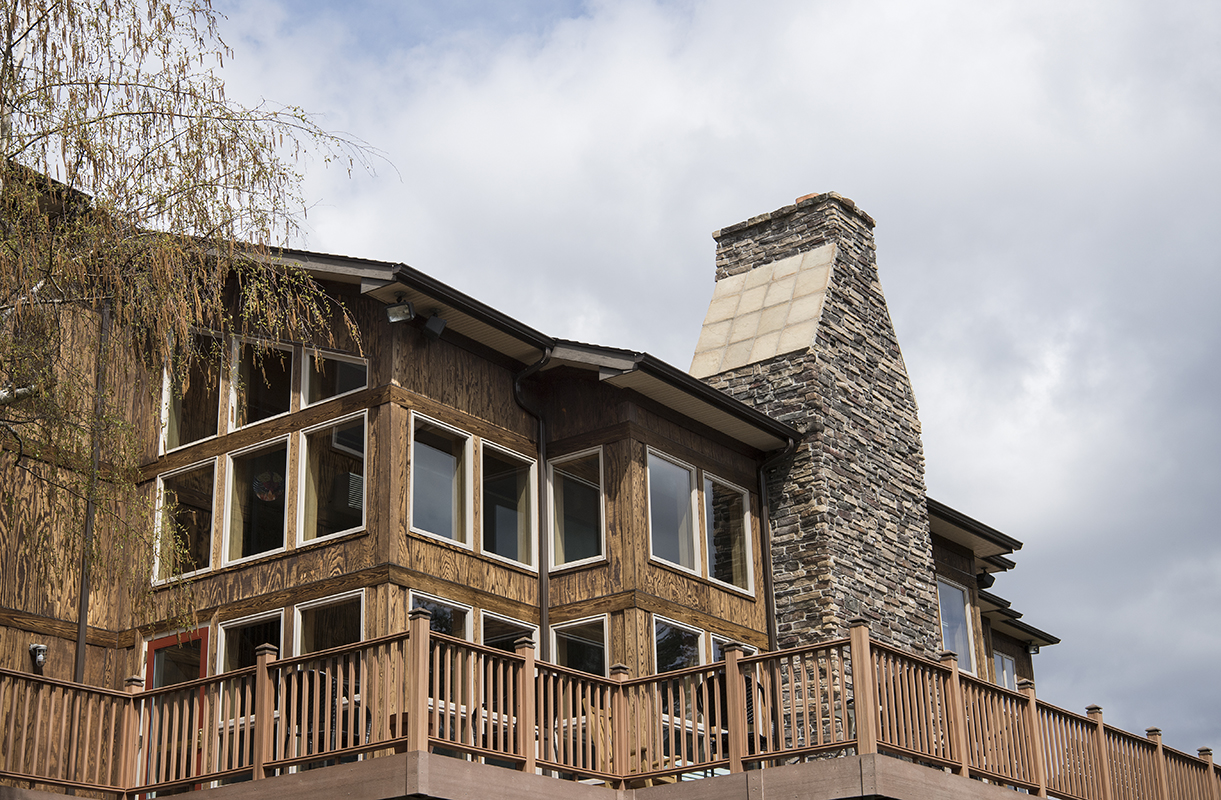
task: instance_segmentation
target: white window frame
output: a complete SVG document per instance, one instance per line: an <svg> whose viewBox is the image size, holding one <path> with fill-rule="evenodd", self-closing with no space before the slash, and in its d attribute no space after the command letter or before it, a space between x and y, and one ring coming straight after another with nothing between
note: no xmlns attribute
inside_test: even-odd
<svg viewBox="0 0 1221 800"><path fill-rule="evenodd" d="M210 572L214 567L214 537L217 515L217 484L219 480L219 457L213 457L158 475L156 484L154 561L152 575L152 585L163 585L181 579ZM212 505L211 511L212 523L208 536L209 563L207 567L190 572L163 578L158 577L160 572L164 518L164 479L205 467L210 462L213 468Z"/></svg>
<svg viewBox="0 0 1221 800"><path fill-rule="evenodd" d="M256 554L235 559L229 559L231 528L231 508L234 474L233 459L263 450L269 450L283 443L285 447L285 494L289 492L292 473L291 460L292 455L291 434L288 434L265 441L225 454L225 481L223 511L224 515L221 558L221 566L250 562L261 558L286 551L287 547L289 520L288 513L290 506L285 500L285 518L280 547L266 550Z"/></svg>
<svg viewBox="0 0 1221 800"><path fill-rule="evenodd" d="M645 473L649 543L649 561L661 564L701 577L702 549L700 541L702 532L699 522L701 516L698 505L701 492L698 479L699 471L695 466L678 459L652 447L648 447L646 453L646 468ZM652 522L652 511L651 470L649 466L649 456L655 456L687 471L690 476L690 495L689 500L691 519L692 557L694 568L690 568L655 555Z"/></svg>
<svg viewBox="0 0 1221 800"><path fill-rule="evenodd" d="M944 639L944 627L941 620L941 604L940 584L944 584L962 591L964 603L964 613L966 629L968 650L965 661L962 653L957 653L959 669L972 675L977 675L975 662L974 621L972 611L970 590L965 586L940 575L935 576L938 585L937 609L938 613L939 631L942 636L942 647L948 650L948 646Z"/></svg>
<svg viewBox="0 0 1221 800"><path fill-rule="evenodd" d="M412 410L409 416L409 459L408 482L409 504L408 525L411 532L473 551L476 532L474 530L474 463L475 459L474 446L474 437L469 433L431 417ZM415 522L415 429L419 420L446 430L464 439L463 462L463 526L465 541L460 541L416 527Z"/></svg>
<svg viewBox="0 0 1221 800"><path fill-rule="evenodd" d="M466 614L462 639L473 643L474 608L469 605L457 602L450 599L411 589L408 596L408 611L415 610L415 602L417 598L463 611Z"/></svg>
<svg viewBox="0 0 1221 800"><path fill-rule="evenodd" d="M478 541L477 552L495 560L534 572L538 572L538 492L537 488L538 470L538 463L536 459L481 438L479 445L479 475L478 498L480 513L480 526L476 534ZM529 464L529 479L528 496L530 508L527 524L527 539L530 558L530 563L511 559L483 549L484 476L483 472L484 454L485 448L505 455Z"/></svg>
<svg viewBox="0 0 1221 800"><path fill-rule="evenodd" d="M216 413L217 421L215 434L172 448L168 448L168 433L173 393L173 369L167 365L162 368L162 390L160 406L160 426L158 440L158 455L164 455L217 438L227 431L222 430L221 399L223 393L218 385L218 399ZM217 340L221 351L224 349L224 337L221 333L209 330L192 331L192 336L206 336ZM216 378L219 382L223 374L223 363L217 367L222 371Z"/></svg>
<svg viewBox="0 0 1221 800"><path fill-rule="evenodd" d="M739 644L743 649L745 655L755 655L760 651L757 647L723 636L716 634L709 633L709 638L708 663L720 663L716 658L716 645L720 644L722 648L734 643Z"/></svg>
<svg viewBox="0 0 1221 800"><path fill-rule="evenodd" d="M280 623L280 640L277 644L279 658L287 657L284 651L284 643L285 629L283 608L270 612L265 612L219 623L217 624L215 658L213 674L222 674L222 666L224 662L226 635L229 629L277 619Z"/></svg>
<svg viewBox="0 0 1221 800"><path fill-rule="evenodd" d="M1013 680L1013 686L1010 686L1005 683L1001 674L994 674L994 680L994 684L1001 687L1012 691L1016 691L1017 678L1016 671L1016 658L1000 651L993 650L993 655L994 673L996 661L1000 659L1002 666L1002 671L1005 666L1009 666L1009 673Z"/></svg>
<svg viewBox="0 0 1221 800"><path fill-rule="evenodd" d="M600 622L602 628L604 656L603 663L603 677L609 676L610 658L609 622L607 614L601 614L568 621L550 626L550 651L554 661L558 648L558 642L557 633L569 628L594 622ZM558 665L559 661L552 662Z"/></svg>
<svg viewBox="0 0 1221 800"><path fill-rule="evenodd" d="M301 642L303 629L302 618L303 612L331 605L338 605L355 598L360 598L360 636L358 642L366 641L366 605L365 590L362 588L294 605L293 652L295 656L303 655L301 651Z"/></svg>
<svg viewBox="0 0 1221 800"><path fill-rule="evenodd" d="M292 373L296 366L296 348L294 344L248 337L233 337L230 350L231 360L229 391L228 432L234 432L273 420L282 418L294 413L294 396L299 394L293 380ZM241 349L243 345L250 345L260 349L276 349L289 353L289 407L287 411L239 426L237 422L238 389L241 366Z"/></svg>
<svg viewBox="0 0 1221 800"><path fill-rule="evenodd" d="M485 623L489 618L498 620L531 630L531 636L537 648L539 641L539 626L511 617L501 614L480 609L479 614L479 644L486 646L485 637Z"/></svg>
<svg viewBox="0 0 1221 800"><path fill-rule="evenodd" d="M548 569L552 571L561 570L607 561L606 509L605 470L602 445L550 459L547 463L547 511L552 539L548 548ZM555 559L556 547L554 542L558 526L555 514L555 488L554 467L569 461L585 458L596 453L598 459L599 481L598 489L599 499L599 555L558 564Z"/></svg>
<svg viewBox="0 0 1221 800"><path fill-rule="evenodd" d="M296 492L297 497L296 520L297 546L311 545L316 542L334 539L364 530L368 524L369 466L368 462L369 436L368 413L366 409L355 413L333 419L301 430L298 442L297 455L298 462ZM351 421L357 418L363 418L364 426L364 453L361 454L364 485L362 497L361 522L359 526L313 538L309 540L304 540L306 471L308 467L308 435L315 432ZM338 445L334 446L345 452L352 453L351 449Z"/></svg>
<svg viewBox="0 0 1221 800"><path fill-rule="evenodd" d="M743 533L745 540L745 554L747 586L743 587L717 579L713 576L710 561L711 547L704 554L703 563L707 578L714 584L727 590L751 597L755 597L755 587L754 580L755 566L753 548L753 523L750 504L750 491L734 483L709 472L701 470L700 491L703 523L702 530L703 538L706 542L710 534L711 521L707 517L706 483L710 481L741 494L743 503Z"/></svg>
<svg viewBox="0 0 1221 800"><path fill-rule="evenodd" d="M706 631L697 627L674 620L654 613L652 617L652 627L653 631L652 642L653 670L656 675L666 674L658 671L658 664L657 643L658 639L657 626L659 622L688 632L697 634L698 638L697 648L699 663L691 666L703 666L707 664L707 651L708 644Z"/></svg>
<svg viewBox="0 0 1221 800"><path fill-rule="evenodd" d="M302 351L301 385L300 392L300 407L304 408L321 404L367 389L369 385L369 359L317 348L304 347ZM366 370L366 380L363 386L313 402L309 402L310 390L310 371L308 359L313 359L319 356L326 359L364 365Z"/></svg>

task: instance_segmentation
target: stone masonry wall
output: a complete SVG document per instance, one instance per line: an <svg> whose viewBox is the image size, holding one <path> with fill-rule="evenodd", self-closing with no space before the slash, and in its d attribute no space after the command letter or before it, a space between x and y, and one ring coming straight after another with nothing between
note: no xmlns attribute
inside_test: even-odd
<svg viewBox="0 0 1221 800"><path fill-rule="evenodd" d="M874 637L917 653L934 654L940 647L934 571L924 481L924 465L917 408L877 275L871 219L841 196L830 193L803 198L793 205L717 232L717 280L835 241L837 250L815 342L811 350L786 354L707 378L707 383L806 432L789 464L780 466L769 478L773 565L781 647L847 634L848 619L865 615Z"/></svg>

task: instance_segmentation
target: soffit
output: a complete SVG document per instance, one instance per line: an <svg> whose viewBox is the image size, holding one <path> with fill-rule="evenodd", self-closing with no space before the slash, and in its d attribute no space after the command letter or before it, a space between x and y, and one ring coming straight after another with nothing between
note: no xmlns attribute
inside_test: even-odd
<svg viewBox="0 0 1221 800"><path fill-rule="evenodd" d="M935 534L971 550L977 558L988 559L998 556L1003 556L1021 549L1023 543L1004 534L931 498L927 498L931 531Z"/></svg>

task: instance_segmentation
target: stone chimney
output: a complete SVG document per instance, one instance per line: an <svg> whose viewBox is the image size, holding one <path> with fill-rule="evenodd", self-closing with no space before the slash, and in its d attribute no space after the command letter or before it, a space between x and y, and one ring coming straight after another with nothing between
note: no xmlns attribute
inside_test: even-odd
<svg viewBox="0 0 1221 800"><path fill-rule="evenodd" d="M935 579L924 480L924 464L917 407L878 279L872 219L846 198L830 193L802 197L794 204L717 231L716 286L691 368L691 374L772 416L805 431L793 457L769 475L772 555L780 647L846 635L850 618L865 616L876 638L916 653L933 654L940 648Z"/></svg>

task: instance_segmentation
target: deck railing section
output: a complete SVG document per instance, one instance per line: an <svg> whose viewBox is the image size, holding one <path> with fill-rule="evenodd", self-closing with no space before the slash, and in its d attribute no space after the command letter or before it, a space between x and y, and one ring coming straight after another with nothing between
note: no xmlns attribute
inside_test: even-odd
<svg viewBox="0 0 1221 800"><path fill-rule="evenodd" d="M1155 728L1142 738L1105 725L1099 707L1082 716L1038 701L1028 680L1014 693L959 672L953 653L935 663L871 641L863 621L854 621L849 639L754 655L730 644L723 662L633 679L618 665L607 678L536 661L531 639L518 640L513 653L430 632L428 611L412 611L407 633L280 660L270 644L258 648L256 666L163 688L142 690L137 677L124 693L0 670L0 778L68 789L82 788L127 795L197 788L395 752L432 750L531 772L540 769L561 777L599 779L619 787L789 763L805 758L883 752L1045 796L1077 800L1221 800L1221 774L1207 749L1195 757L1164 747Z"/></svg>

